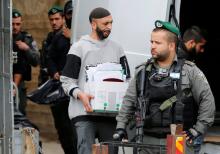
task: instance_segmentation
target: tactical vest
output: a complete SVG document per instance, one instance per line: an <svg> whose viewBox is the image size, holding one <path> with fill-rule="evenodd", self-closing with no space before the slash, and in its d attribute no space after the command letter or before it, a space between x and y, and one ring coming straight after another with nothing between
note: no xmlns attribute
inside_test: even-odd
<svg viewBox="0 0 220 154"><path fill-rule="evenodd" d="M29 46L31 47L32 45L33 39L31 35L26 32L22 32L17 35L18 36L13 37L13 51L16 52L17 52L17 58L18 56L17 64L13 64L15 65L19 65L19 66L15 68L18 69L22 69L22 75L24 80L30 81L31 79L31 65L29 64L24 52L20 50L16 44L16 41L20 41L19 40L24 42Z"/></svg>
<svg viewBox="0 0 220 154"><path fill-rule="evenodd" d="M179 124L179 123L183 124L185 130L191 127L195 124L197 115L197 106L192 96L188 97L187 93L190 94L190 89L184 89L184 91L181 90L181 74L183 65L186 60L178 60L171 68L168 73L160 74L156 71L158 71L151 62L147 63L145 69L146 69L145 76L145 81L144 96L146 100L146 117L144 126L144 130L145 134L147 134L159 137L166 137L166 134L170 133L170 127L169 127L171 123ZM137 75L137 91L139 97L140 89L140 83L141 83L140 79L141 74L139 72ZM170 106L168 105L162 112L160 109L161 105L166 101L167 104L171 104Z"/></svg>

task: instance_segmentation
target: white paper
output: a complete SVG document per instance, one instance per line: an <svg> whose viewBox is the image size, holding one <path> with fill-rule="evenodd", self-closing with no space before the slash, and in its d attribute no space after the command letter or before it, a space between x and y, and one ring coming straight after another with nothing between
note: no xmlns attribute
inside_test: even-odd
<svg viewBox="0 0 220 154"><path fill-rule="evenodd" d="M121 64L113 63L102 63L104 64L99 64L96 66L87 66L86 69L86 76L87 82L99 82L104 80L105 79L113 78L118 79L125 81L125 77Z"/></svg>

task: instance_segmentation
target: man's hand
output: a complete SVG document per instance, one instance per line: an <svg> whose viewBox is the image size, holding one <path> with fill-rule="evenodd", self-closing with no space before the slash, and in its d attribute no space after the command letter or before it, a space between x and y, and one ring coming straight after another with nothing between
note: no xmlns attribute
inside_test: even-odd
<svg viewBox="0 0 220 154"><path fill-rule="evenodd" d="M16 44L20 50L25 51L27 51L31 48L24 42L20 41L16 41Z"/></svg>
<svg viewBox="0 0 220 154"><path fill-rule="evenodd" d="M63 35L67 38L71 38L71 30L69 28L65 27L63 29Z"/></svg>
<svg viewBox="0 0 220 154"><path fill-rule="evenodd" d="M188 141L188 143L192 144L194 139L198 137L200 134L198 131L192 128L191 128L188 130L183 132L184 136L185 136L187 141Z"/></svg>
<svg viewBox="0 0 220 154"><path fill-rule="evenodd" d="M83 92L79 92L77 96L78 96L78 97L81 101L83 104L83 105L87 112L92 112L93 110L90 104L90 100L94 98L95 97L91 95Z"/></svg>
<svg viewBox="0 0 220 154"><path fill-rule="evenodd" d="M113 140L118 141L122 141L123 139L127 139L127 134L126 130L122 128L117 128L119 129L116 129L115 133L113 135Z"/></svg>
<svg viewBox="0 0 220 154"><path fill-rule="evenodd" d="M58 72L57 72L53 75L53 79L58 80L60 79L60 76Z"/></svg>

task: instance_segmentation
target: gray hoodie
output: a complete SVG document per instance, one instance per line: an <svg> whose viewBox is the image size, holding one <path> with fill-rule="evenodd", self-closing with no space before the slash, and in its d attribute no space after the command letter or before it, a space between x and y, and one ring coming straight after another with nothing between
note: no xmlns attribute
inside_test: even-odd
<svg viewBox="0 0 220 154"><path fill-rule="evenodd" d="M96 65L100 63L110 62L121 63L122 66L128 78L130 75L130 73L126 57L124 52L121 46L114 42L108 39L102 40L101 41L92 39L89 35L85 35L87 36L82 36L80 40L72 45L67 56L67 61L62 73L62 75L60 79L64 90L67 95L71 96L70 98L69 111L68 109L70 119L71 119L78 116L90 114L86 112L81 101L77 99L77 95L80 91L84 91L84 86L86 82L86 76L85 67L88 65Z"/></svg>

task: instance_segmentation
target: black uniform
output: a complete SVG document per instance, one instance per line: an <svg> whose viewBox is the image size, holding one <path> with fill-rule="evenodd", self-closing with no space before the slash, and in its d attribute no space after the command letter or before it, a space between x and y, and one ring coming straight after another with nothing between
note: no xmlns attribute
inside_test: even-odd
<svg viewBox="0 0 220 154"><path fill-rule="evenodd" d="M48 48L51 43L53 37L53 33L51 32L52 33L48 33L47 38L42 41L42 47L40 51L40 71L38 79L38 86L39 86L46 82L49 78L49 76L47 66L47 60Z"/></svg>
<svg viewBox="0 0 220 154"><path fill-rule="evenodd" d="M17 59L18 60L14 61L13 68L13 77L15 73L16 74L21 74L22 76L22 80L18 86L19 92L19 97L20 101L19 106L19 110L24 114L25 114L26 100L26 89L24 83L24 81L30 81L31 79L31 66L37 66L39 62L39 55L36 43L33 39L31 35L26 32L22 31L24 32L20 32L19 34L13 35L13 50L16 54L17 52ZM21 41L26 43L30 48L28 51L23 51L17 47L19 46L16 45L16 41Z"/></svg>
<svg viewBox="0 0 220 154"><path fill-rule="evenodd" d="M51 106L51 110L54 118L55 126L57 130L62 147L64 150L65 154L73 154L77 153L76 142L76 135L75 131L72 126L71 122L68 115L68 109L69 103L68 101L66 102L57 102L53 105ZM51 43L49 44L47 48L48 52L47 57L47 61L48 71L50 76L53 77L56 72L59 72L59 74L62 74L62 70L65 64L66 60L66 56L69 50L70 46L70 39L66 38L62 33L62 31L55 32L57 33L52 32L48 34L48 39Z"/></svg>
<svg viewBox="0 0 220 154"><path fill-rule="evenodd" d="M125 96L124 97L121 109L116 118L117 122L117 129L125 129L129 119L129 115L132 115L136 110L138 104L137 102L137 98L141 90L140 87L141 73L144 68L146 70L144 87L144 99L146 102L146 117L144 127L144 134L146 137L143 142L148 144L159 145L165 145L165 139L167 134L170 134L170 130L169 125L172 123L182 123L185 131L188 131L191 127L198 131L200 135L193 141L193 145L194 151L199 151L203 136L200 134L205 134L207 130L214 122L215 104L214 98L207 80L204 75L194 63L176 58L171 66L171 68L165 71L158 71L163 69L159 67L155 61L151 61L146 67L146 64L137 67L135 75L130 82ZM170 103L162 110L159 109L165 101ZM161 149L149 149L152 151L157 151ZM184 62L182 65L180 61Z"/></svg>

